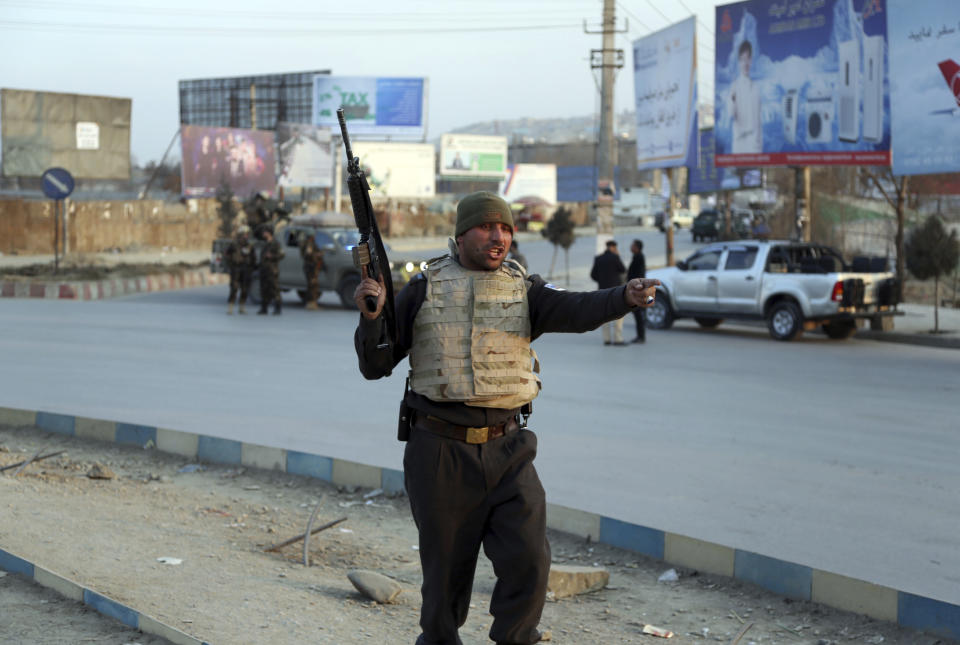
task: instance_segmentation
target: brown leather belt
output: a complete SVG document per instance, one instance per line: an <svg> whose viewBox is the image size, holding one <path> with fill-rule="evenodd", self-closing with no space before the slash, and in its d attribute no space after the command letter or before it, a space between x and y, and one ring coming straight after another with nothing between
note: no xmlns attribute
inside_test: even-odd
<svg viewBox="0 0 960 645"><path fill-rule="evenodd" d="M481 444L519 430L519 424L516 417L512 417L505 422L487 427L469 427L452 424L431 415L416 417L414 424L415 428L422 429L432 433L466 442L470 444Z"/></svg>

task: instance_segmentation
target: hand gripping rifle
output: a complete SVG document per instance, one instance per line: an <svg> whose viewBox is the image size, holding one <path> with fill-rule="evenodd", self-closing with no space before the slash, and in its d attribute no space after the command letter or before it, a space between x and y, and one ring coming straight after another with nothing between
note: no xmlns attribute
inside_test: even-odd
<svg viewBox="0 0 960 645"><path fill-rule="evenodd" d="M388 338L391 343L395 340L396 334L393 286L389 263L376 220L369 193L370 188L357 156L353 157L343 109L338 108L337 115L347 158L347 184L356 225L360 234L360 241L353 249L353 260L357 269L367 266L367 275L374 280L383 277L386 290L386 300L382 314L385 324L384 328L387 339L382 338L379 347L385 347ZM376 298L369 296L364 299L368 311L372 312L376 310Z"/></svg>

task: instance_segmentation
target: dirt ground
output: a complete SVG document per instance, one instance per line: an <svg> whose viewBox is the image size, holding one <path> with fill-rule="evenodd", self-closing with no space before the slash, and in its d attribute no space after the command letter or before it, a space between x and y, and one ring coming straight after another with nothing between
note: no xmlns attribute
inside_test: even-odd
<svg viewBox="0 0 960 645"><path fill-rule="evenodd" d="M340 490L317 480L271 471L195 463L156 451L0 426L0 469L43 450L66 450L62 455L31 464L14 477L15 468L0 473L0 546L196 637L218 644L265 643L413 643L417 635L420 573L416 536L405 497L388 497L370 490ZM791 601L739 581L680 569L677 582L657 582L670 565L626 551L551 532L554 562L607 568L611 583L602 591L561 600L548 598L540 629L550 630L553 643L731 643L747 624L740 644L879 645L929 645L953 642L812 603ZM165 639L140 634L12 574L0 577L0 641L7 643L85 643L163 645ZM481 555L470 614L461 634L465 645L485 643L492 618L486 610L494 582L490 563ZM380 605L358 594L346 577L350 569L371 569L396 579L405 588L396 605ZM346 521L310 538L310 567L303 565L302 542L272 554L263 548L302 533L319 500L323 499L314 526L346 516ZM647 623L675 632L669 641L641 633ZM94 464L114 473L112 480L87 477ZM180 564L161 563L158 558L176 558Z"/></svg>

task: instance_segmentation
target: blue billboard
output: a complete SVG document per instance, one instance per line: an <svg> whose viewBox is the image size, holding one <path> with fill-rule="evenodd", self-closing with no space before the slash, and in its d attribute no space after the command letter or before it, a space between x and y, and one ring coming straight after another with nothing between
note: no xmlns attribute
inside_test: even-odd
<svg viewBox="0 0 960 645"><path fill-rule="evenodd" d="M895 175L905 175L959 172L960 166L960 64L960 3L945 3L941 0L888 0L893 148L893 171Z"/></svg>
<svg viewBox="0 0 960 645"><path fill-rule="evenodd" d="M727 190L738 190L744 188L756 188L762 186L762 174L759 168L731 168L717 167L714 162L714 136L713 129L704 129L699 132L699 159L697 164L688 168L688 193L692 194L717 192Z"/></svg>
<svg viewBox="0 0 960 645"><path fill-rule="evenodd" d="M890 161L890 103L887 73L887 0L750 0L716 7L715 141L717 166L810 165L888 165Z"/></svg>
<svg viewBox="0 0 960 645"><path fill-rule="evenodd" d="M426 108L427 78L415 78L344 77L340 76L318 75L314 77L313 102L313 125L327 127L339 132L336 110L342 106L351 138L364 139L383 139L387 138L424 140L426 130Z"/></svg>

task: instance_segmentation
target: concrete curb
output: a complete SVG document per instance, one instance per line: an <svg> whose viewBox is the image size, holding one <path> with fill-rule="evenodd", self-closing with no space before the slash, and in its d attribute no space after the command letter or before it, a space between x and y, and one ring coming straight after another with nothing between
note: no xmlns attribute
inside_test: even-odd
<svg viewBox="0 0 960 645"><path fill-rule="evenodd" d="M786 597L815 602L949 638L960 639L960 606L748 551L554 504L547 504L547 527L659 559L680 566L749 582ZM314 477L335 485L380 488L391 494L405 491L402 471L322 456L155 427L45 412L0 407L0 425L32 426L48 432L142 447L152 446L169 453L210 462L270 469ZM98 611L135 627L168 631L150 631L178 643L193 645L202 642L92 591L83 589L81 600ZM71 598L77 598L81 586L0 549L0 569L20 573Z"/></svg>
<svg viewBox="0 0 960 645"><path fill-rule="evenodd" d="M213 274L206 268L173 273L160 273L151 275L126 278L115 278L97 281L60 281L46 282L6 280L0 283L0 298L45 298L79 300L98 300L132 294L187 288L226 283L229 277L224 274Z"/></svg>

